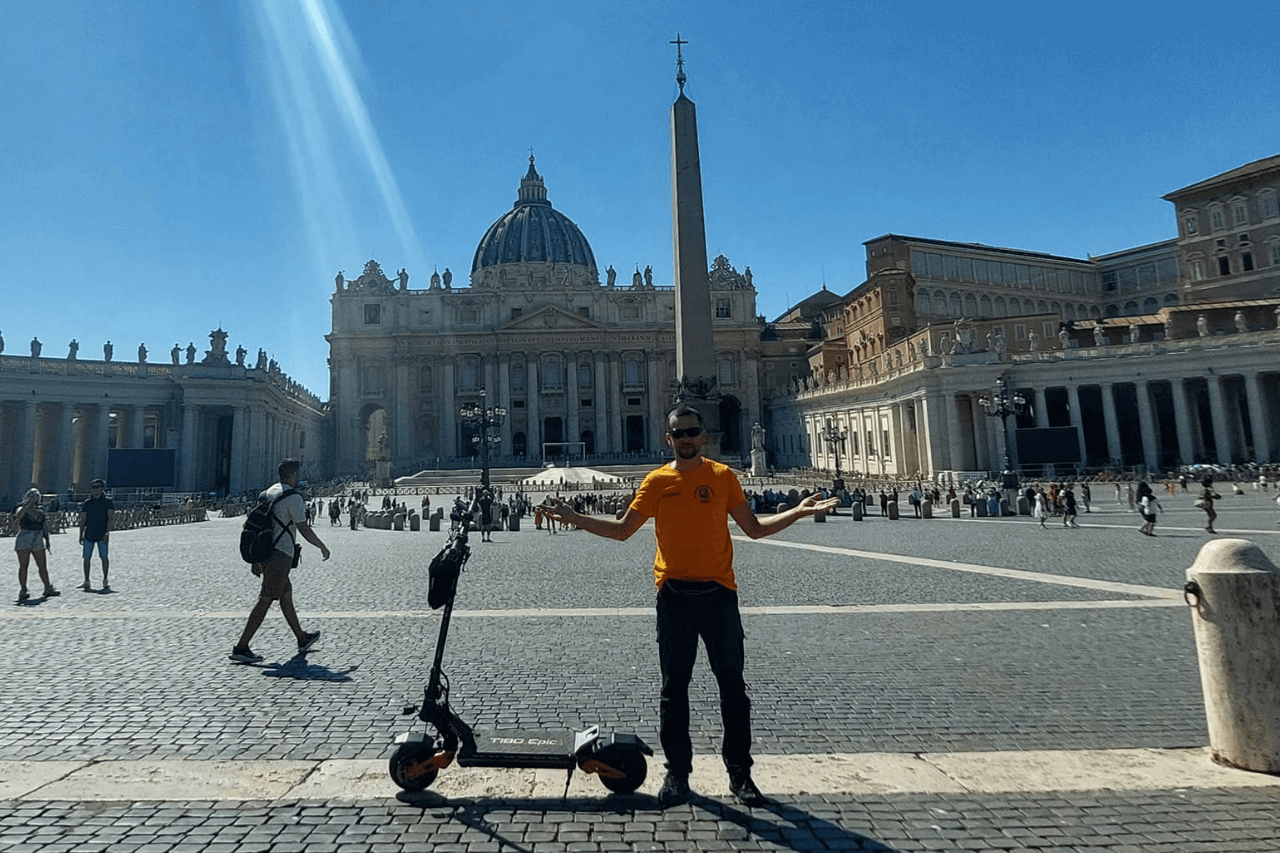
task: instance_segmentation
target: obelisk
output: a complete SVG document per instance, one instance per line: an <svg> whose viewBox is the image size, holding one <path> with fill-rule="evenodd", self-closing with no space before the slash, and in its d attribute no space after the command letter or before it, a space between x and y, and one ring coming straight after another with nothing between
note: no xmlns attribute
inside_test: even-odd
<svg viewBox="0 0 1280 853"><path fill-rule="evenodd" d="M672 177L677 388L674 401L691 404L700 411L709 434L702 454L716 460L720 455L720 396L716 384L714 344L695 105L684 93L685 77L681 47L686 42L677 35L677 79L680 94L671 109Z"/></svg>

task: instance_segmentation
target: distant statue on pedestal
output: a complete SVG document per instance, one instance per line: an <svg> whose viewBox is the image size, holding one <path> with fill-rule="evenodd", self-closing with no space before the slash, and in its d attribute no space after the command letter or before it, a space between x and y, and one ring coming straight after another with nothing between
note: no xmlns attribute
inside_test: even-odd
<svg viewBox="0 0 1280 853"><path fill-rule="evenodd" d="M633 276L632 287L638 289L642 287L643 283L643 277L637 265L637 267Z"/></svg>
<svg viewBox="0 0 1280 853"><path fill-rule="evenodd" d="M186 349L186 364L190 365L194 364L195 356L197 351L193 342L191 341Z"/></svg>
<svg viewBox="0 0 1280 853"><path fill-rule="evenodd" d="M1170 340L1173 338L1173 320L1172 315L1168 315L1164 322L1164 340Z"/></svg>
<svg viewBox="0 0 1280 853"><path fill-rule="evenodd" d="M0 353L3 353L4 346L4 342L2 334L2 332L0 332Z"/></svg>
<svg viewBox="0 0 1280 853"><path fill-rule="evenodd" d="M30 345L31 353L32 359L40 357L42 349L42 344L37 337L33 337Z"/></svg>
<svg viewBox="0 0 1280 853"><path fill-rule="evenodd" d="M765 448L766 431L757 420L753 425L751 433L752 450L763 451Z"/></svg>
<svg viewBox="0 0 1280 853"><path fill-rule="evenodd" d="M752 272L749 266L745 266L743 274L743 277L747 286L752 288L753 276Z"/></svg>
<svg viewBox="0 0 1280 853"><path fill-rule="evenodd" d="M111 362L114 351L113 345L109 339L103 346L104 360L106 362Z"/></svg>
<svg viewBox="0 0 1280 853"><path fill-rule="evenodd" d="M1070 348L1070 332L1064 327L1059 330L1058 337L1062 349L1066 350Z"/></svg>
<svg viewBox="0 0 1280 853"><path fill-rule="evenodd" d="M449 268L447 266L442 277L444 289L451 289L451 284L453 276Z"/></svg>
<svg viewBox="0 0 1280 853"><path fill-rule="evenodd" d="M1248 333L1249 329L1243 312L1238 310L1234 317L1234 323L1238 334Z"/></svg>
<svg viewBox="0 0 1280 853"><path fill-rule="evenodd" d="M1033 330L1028 333L1028 351L1035 352L1039 350L1040 344L1040 337L1038 333Z"/></svg>
<svg viewBox="0 0 1280 853"><path fill-rule="evenodd" d="M77 360L79 345L77 339L72 339L69 344L69 350L67 358L69 360Z"/></svg>
<svg viewBox="0 0 1280 853"><path fill-rule="evenodd" d="M1200 314L1197 319L1197 330L1199 337L1205 337L1209 336L1209 330L1207 320L1204 314Z"/></svg>
<svg viewBox="0 0 1280 853"><path fill-rule="evenodd" d="M1140 339L1141 327L1135 323L1129 325L1129 343L1134 344L1138 343Z"/></svg>
<svg viewBox="0 0 1280 853"><path fill-rule="evenodd" d="M175 342L173 347L170 352L172 365L179 365L180 361L181 349L179 344Z"/></svg>
<svg viewBox="0 0 1280 853"><path fill-rule="evenodd" d="M336 292L342 292L344 283L344 271L339 271L335 277L335 284Z"/></svg>
<svg viewBox="0 0 1280 853"><path fill-rule="evenodd" d="M244 367L245 359L247 352L243 345L238 345L236 352L236 362L237 366Z"/></svg>
<svg viewBox="0 0 1280 853"><path fill-rule="evenodd" d="M652 288L653 284L653 275L651 265L646 265L643 275L646 288Z"/></svg>
<svg viewBox="0 0 1280 853"><path fill-rule="evenodd" d="M148 351L144 343L140 343L137 353L138 355L138 363L145 364L147 360Z"/></svg>
<svg viewBox="0 0 1280 853"><path fill-rule="evenodd" d="M1101 347L1106 346L1107 342L1105 334L1101 325L1095 325L1093 328L1093 334L1096 346Z"/></svg>
<svg viewBox="0 0 1280 853"><path fill-rule="evenodd" d="M614 289L617 275L616 271L611 265L606 269L607 283L607 287Z"/></svg>
<svg viewBox="0 0 1280 853"><path fill-rule="evenodd" d="M267 369L268 363L267 355L264 348L260 348L257 355L256 365L256 369L263 370Z"/></svg>
<svg viewBox="0 0 1280 853"><path fill-rule="evenodd" d="M407 290L409 278L409 276L405 268L402 267L398 274L400 290Z"/></svg>

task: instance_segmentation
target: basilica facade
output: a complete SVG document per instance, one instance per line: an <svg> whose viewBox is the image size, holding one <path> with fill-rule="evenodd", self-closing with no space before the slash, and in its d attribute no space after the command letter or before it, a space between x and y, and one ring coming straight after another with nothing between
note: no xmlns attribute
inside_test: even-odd
<svg viewBox="0 0 1280 853"><path fill-rule="evenodd" d="M662 422L676 391L674 287L653 283L651 270L637 270L620 281L611 265L601 275L589 242L577 225L553 206L531 156L514 205L487 228L473 256L468 286L455 286L451 269L432 274L427 289L410 289L406 270L389 277L372 259L354 281L338 276L332 296L332 330L329 334L334 473L368 473L380 458L390 462L393 473L412 473L432 466L454 464L477 454L477 428L459 414L468 406L499 407L507 411L490 454L497 464L541 464L544 459L579 457L598 461L652 454L662 450ZM742 440L760 417L759 357L761 330L749 268L740 273L722 255L710 268L716 383L721 398L722 452L730 457L746 453Z"/></svg>

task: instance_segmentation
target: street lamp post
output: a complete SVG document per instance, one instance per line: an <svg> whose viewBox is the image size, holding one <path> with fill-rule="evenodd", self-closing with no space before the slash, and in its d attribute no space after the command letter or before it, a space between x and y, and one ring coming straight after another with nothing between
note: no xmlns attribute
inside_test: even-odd
<svg viewBox="0 0 1280 853"><path fill-rule="evenodd" d="M1017 488L1017 476L1011 460L1011 454L1016 458L1016 447L1011 447L1008 435L1007 421L1010 416L1015 417L1024 413L1027 407L1027 400L1015 391L1010 392L1003 376L996 379L996 388L992 396L980 398L978 402L987 416L1000 418L1004 448L1003 463L1004 467L1002 484L1005 489Z"/></svg>
<svg viewBox="0 0 1280 853"><path fill-rule="evenodd" d="M501 436L491 434L490 429L502 426L508 411L500 406L485 407L486 390L481 387L479 402L468 403L461 408L460 413L463 423L476 428L477 434L472 437L472 442L479 445L482 470L481 483L484 487L488 487L490 482L489 473L489 444L497 446Z"/></svg>
<svg viewBox="0 0 1280 853"><path fill-rule="evenodd" d="M848 436L847 429L842 427L838 428L829 418L822 430L821 436L835 455L835 469L833 481L833 490L837 492L843 490L845 485L841 476L840 461L840 452Z"/></svg>

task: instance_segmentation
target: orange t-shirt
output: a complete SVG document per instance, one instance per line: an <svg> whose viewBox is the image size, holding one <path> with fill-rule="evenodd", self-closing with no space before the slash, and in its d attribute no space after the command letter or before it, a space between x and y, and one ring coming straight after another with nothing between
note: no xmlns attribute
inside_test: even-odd
<svg viewBox="0 0 1280 853"><path fill-rule="evenodd" d="M728 510L747 500L735 474L729 467L711 460L704 460L695 470L682 472L665 465L647 475L631 504L631 508L642 515L654 518L657 549L655 560L655 582L659 589L667 578L716 582L736 591L733 567L733 552L728 525Z"/></svg>

